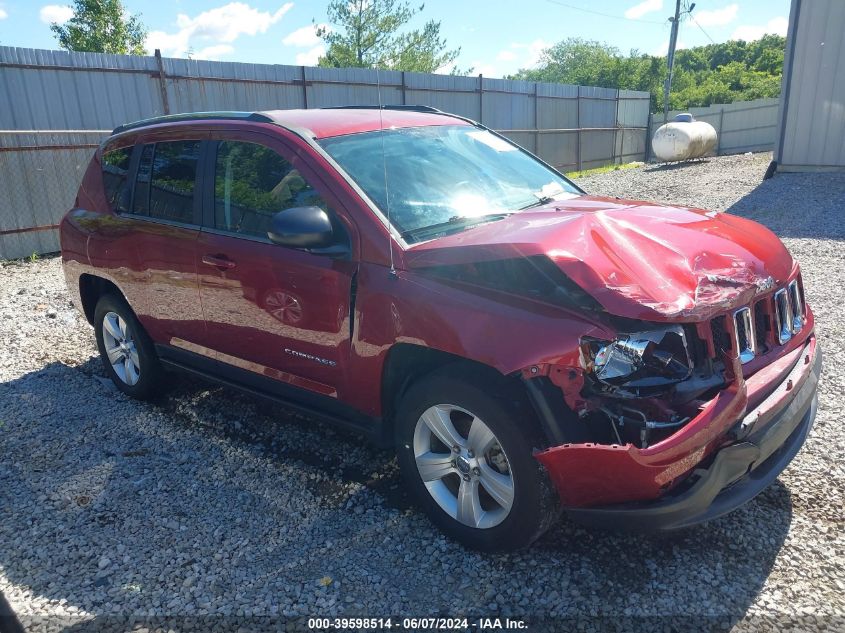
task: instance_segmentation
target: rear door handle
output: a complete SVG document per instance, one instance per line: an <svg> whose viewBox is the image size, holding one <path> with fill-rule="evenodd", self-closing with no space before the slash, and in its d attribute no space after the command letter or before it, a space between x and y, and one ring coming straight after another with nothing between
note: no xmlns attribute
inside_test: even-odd
<svg viewBox="0 0 845 633"><path fill-rule="evenodd" d="M233 261L222 255L211 255L207 254L202 257L202 263L223 270L232 269L236 267L236 263Z"/></svg>

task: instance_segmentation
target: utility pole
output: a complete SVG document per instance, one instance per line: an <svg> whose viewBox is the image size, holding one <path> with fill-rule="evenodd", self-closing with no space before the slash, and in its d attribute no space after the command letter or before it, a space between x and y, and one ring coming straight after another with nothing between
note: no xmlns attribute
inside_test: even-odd
<svg viewBox="0 0 845 633"><path fill-rule="evenodd" d="M673 70L675 50L677 41L681 8L681 0L676 0L676 6L674 16L669 18L671 22L671 32L667 57L668 71L667 77L664 84L664 124L668 122L669 100Z"/></svg>

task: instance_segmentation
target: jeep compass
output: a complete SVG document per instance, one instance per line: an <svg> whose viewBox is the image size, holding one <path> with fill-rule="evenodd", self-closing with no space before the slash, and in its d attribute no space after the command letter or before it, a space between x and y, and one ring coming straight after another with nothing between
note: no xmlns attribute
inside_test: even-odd
<svg viewBox="0 0 845 633"><path fill-rule="evenodd" d="M382 445L394 446L404 480L414 499L442 531L470 547L497 551L527 546L563 513L586 524L655 531L682 528L717 517L752 499L773 481L800 449L814 421L821 358L798 264L772 232L746 219L723 213L588 195L550 166L498 134L470 120L419 105L254 112L212 112L160 117L118 127L96 152L61 228L62 263L73 300L92 325L105 369L121 392L146 399L161 394L165 369L186 370L358 429Z"/></svg>

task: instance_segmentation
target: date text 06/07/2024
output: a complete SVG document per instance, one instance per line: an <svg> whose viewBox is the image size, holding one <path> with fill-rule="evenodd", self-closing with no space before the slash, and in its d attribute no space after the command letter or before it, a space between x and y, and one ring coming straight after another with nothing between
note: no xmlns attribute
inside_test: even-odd
<svg viewBox="0 0 845 633"><path fill-rule="evenodd" d="M431 617L427 618L376 618L356 617L354 618L308 618L308 628L314 630L343 630L347 629L362 630L391 630L395 628L399 630L443 630L474 631L527 630L528 626L524 620L518 619L492 617L472 619L462 617L456 618Z"/></svg>

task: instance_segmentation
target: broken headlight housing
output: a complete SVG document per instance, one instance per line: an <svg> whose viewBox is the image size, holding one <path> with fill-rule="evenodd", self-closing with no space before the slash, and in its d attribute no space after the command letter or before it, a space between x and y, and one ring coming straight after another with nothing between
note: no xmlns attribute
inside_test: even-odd
<svg viewBox="0 0 845 633"><path fill-rule="evenodd" d="M623 334L611 342L597 339L582 339L582 355L585 368L600 383L612 388L621 388L642 396L644 392L654 392L687 379L692 374L693 366L684 330L681 326L675 325L652 330Z"/></svg>

